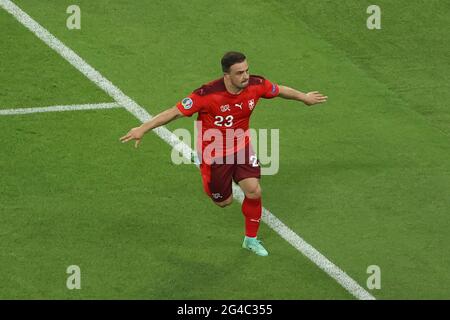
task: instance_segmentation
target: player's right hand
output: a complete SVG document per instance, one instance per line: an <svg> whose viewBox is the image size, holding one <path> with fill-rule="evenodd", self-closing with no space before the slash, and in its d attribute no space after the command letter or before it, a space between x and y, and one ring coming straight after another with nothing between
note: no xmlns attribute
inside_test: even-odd
<svg viewBox="0 0 450 320"><path fill-rule="evenodd" d="M123 143L127 142L131 140L136 140L135 144L135 148L137 148L142 138L145 133L140 127L136 127L134 128L133 128L124 136L120 138L120 141Z"/></svg>

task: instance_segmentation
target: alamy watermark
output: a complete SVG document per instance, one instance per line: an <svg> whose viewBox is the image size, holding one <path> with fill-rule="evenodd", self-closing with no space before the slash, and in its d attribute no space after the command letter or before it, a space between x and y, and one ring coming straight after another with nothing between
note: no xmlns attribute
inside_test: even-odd
<svg viewBox="0 0 450 320"><path fill-rule="evenodd" d="M70 265L72 266L67 267L66 273L69 274L69 275L66 282L66 287L70 290L79 289L77 290L81 289L81 270L79 266L75 265Z"/></svg>
<svg viewBox="0 0 450 320"><path fill-rule="evenodd" d="M77 5L71 5L67 7L66 12L66 13L71 15L66 19L66 25L69 30L80 29L81 29L81 11L79 6Z"/></svg>
<svg viewBox="0 0 450 320"><path fill-rule="evenodd" d="M371 15L367 18L366 25L369 30L380 29L381 29L381 8L377 5L370 5L367 9L366 13Z"/></svg>
<svg viewBox="0 0 450 320"><path fill-rule="evenodd" d="M249 164L253 166L261 166L261 175L275 175L279 169L279 159L280 155L279 144L279 129L251 129L247 130L226 128L219 129L215 128L204 129L201 121L194 122L194 139L189 130L181 128L174 130L173 133L190 148L197 150L196 157L199 163L205 163L209 165L213 163L220 164ZM171 159L174 164L190 164L193 159L187 159L178 149L173 148L171 154ZM251 152L246 147L249 143L251 146Z"/></svg>
<svg viewBox="0 0 450 320"><path fill-rule="evenodd" d="M372 290L375 289L381 289L381 270L379 266L377 265L369 265L367 269L367 274L371 274L370 275L367 280L366 284L368 289Z"/></svg>

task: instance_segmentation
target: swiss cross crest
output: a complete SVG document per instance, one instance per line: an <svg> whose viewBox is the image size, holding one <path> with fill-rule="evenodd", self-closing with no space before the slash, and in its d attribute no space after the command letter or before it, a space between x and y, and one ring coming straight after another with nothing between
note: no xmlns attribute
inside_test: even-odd
<svg viewBox="0 0 450 320"><path fill-rule="evenodd" d="M221 112L223 112L230 111L230 107L227 103L226 105L222 105L220 108Z"/></svg>
<svg viewBox="0 0 450 320"><path fill-rule="evenodd" d="M255 105L254 99L252 99L248 101L248 106L251 111L254 107Z"/></svg>

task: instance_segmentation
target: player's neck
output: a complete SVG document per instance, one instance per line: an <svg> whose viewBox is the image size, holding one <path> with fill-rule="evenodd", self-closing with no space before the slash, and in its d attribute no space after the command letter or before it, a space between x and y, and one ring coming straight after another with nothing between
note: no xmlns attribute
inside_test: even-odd
<svg viewBox="0 0 450 320"><path fill-rule="evenodd" d="M237 87L232 84L231 81L230 81L225 78L224 77L224 81L225 87L229 94L237 95L243 91L245 89L239 88Z"/></svg>

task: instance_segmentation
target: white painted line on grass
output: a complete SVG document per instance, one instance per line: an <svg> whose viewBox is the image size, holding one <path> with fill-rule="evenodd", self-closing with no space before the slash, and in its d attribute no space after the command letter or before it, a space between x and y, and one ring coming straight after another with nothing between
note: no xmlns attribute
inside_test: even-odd
<svg viewBox="0 0 450 320"><path fill-rule="evenodd" d="M54 112L70 111L81 110L87 110L106 109L121 108L122 106L115 102L111 103L86 104L78 105L70 105L54 106L44 107L22 108L4 109L0 109L0 115L6 116L7 115L19 115L35 113Z"/></svg>
<svg viewBox="0 0 450 320"><path fill-rule="evenodd" d="M88 78L112 97L116 101L123 106L138 119L143 123L153 117L145 110L88 64L73 51L56 38L49 32L35 21L27 14L9 0L0 0L0 5L26 27ZM263 211L263 221L304 255L335 280L350 293L358 299L371 300L376 299L348 275L300 237L271 213L271 212L264 208ZM191 148L181 141L171 132L164 127L160 127L153 131L170 145L180 151L186 159L191 159L191 155L195 154ZM233 187L233 193L236 199L242 202L244 196L240 188L235 185Z"/></svg>
<svg viewBox="0 0 450 320"><path fill-rule="evenodd" d="M152 117L146 110L139 106L136 102L126 95L118 88L85 61L72 50L66 46L59 40L22 10L10 0L0 0L0 6L14 17L23 25L51 48L63 57L67 61L90 80L109 95L117 102L131 113L142 122L149 121ZM191 159L192 152L191 148L179 140L178 137L164 127L160 127L152 130L164 140L188 159Z"/></svg>

